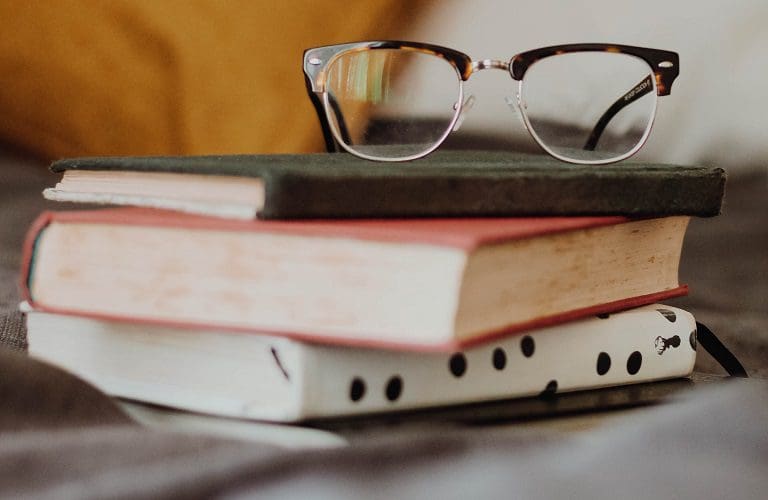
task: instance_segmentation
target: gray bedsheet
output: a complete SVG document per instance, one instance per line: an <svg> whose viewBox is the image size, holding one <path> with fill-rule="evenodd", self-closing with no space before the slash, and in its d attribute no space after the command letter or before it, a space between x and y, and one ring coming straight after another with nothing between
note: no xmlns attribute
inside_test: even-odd
<svg viewBox="0 0 768 500"><path fill-rule="evenodd" d="M0 495L70 498L143 497L274 496L304 498L414 497L585 498L764 498L768 487L768 383L763 380L768 373L768 177L763 173L746 174L729 179L724 217L693 221L686 242L680 280L691 285L691 295L673 303L688 309L720 335L758 380L701 384L661 406L636 410L575 433L554 421L546 433L524 425L419 428L417 433L392 429L371 433L371 439L356 439L353 446L334 450L292 451L265 444L146 429L132 422L110 399L82 383L25 356L24 328L16 308L19 300L16 284L21 240L30 222L43 208L62 208L41 201L40 190L54 181L42 163L5 150L0 156L0 399ZM723 373L706 355L700 355L697 371Z"/></svg>

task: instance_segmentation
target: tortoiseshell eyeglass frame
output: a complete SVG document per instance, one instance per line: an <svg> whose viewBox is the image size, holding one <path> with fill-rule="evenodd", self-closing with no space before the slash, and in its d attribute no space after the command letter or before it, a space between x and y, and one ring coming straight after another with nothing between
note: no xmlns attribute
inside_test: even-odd
<svg viewBox="0 0 768 500"><path fill-rule="evenodd" d="M613 116L630 103L655 89L657 96L670 95L672 85L679 73L679 55L671 51L617 44L587 43L558 45L534 49L514 55L509 61L486 59L473 62L468 55L452 49L430 44L404 41L363 41L305 49L303 60L306 87L319 119L328 153L342 149L362 158L379 161L406 161L423 157L436 150L453 129L461 112L463 92L461 82L468 80L473 73L487 69L499 69L507 71L521 86L527 70L536 62L542 59L563 54L585 52L604 52L628 54L641 59L647 63L655 79L646 78L630 89L609 107L594 127L584 147L585 150L593 150L601 134ZM343 119L338 120L337 127L332 126L330 116L334 112L339 116L338 104L326 92L327 69L342 55L351 52L378 49L398 49L426 53L445 59L455 68L460 87L460 98L452 121L438 142L431 148L418 154L402 158L374 158L360 153L347 146L349 138ZM587 161L564 157L551 150L533 131L527 116L523 113L524 124L536 143L547 153L561 160L572 163L591 164L611 163L625 159L633 155L643 146L650 132L653 118L640 142L630 151L617 157L603 160Z"/></svg>

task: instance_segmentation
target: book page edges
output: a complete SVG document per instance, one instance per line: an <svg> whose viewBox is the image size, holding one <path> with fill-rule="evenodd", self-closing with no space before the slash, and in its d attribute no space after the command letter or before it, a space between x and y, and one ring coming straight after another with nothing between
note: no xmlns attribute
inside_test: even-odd
<svg viewBox="0 0 768 500"><path fill-rule="evenodd" d="M227 175L207 175L190 173L150 172L115 170L75 170L66 170L62 178L54 188L44 189L43 196L54 201L70 201L103 204L114 204L134 206L179 209L193 213L209 213L217 204L248 206L254 214L264 206L265 198L265 179L258 177L246 177Z"/></svg>
<svg viewBox="0 0 768 500"><path fill-rule="evenodd" d="M269 233L245 233L206 231L185 231L173 228L52 223L39 237L30 288L33 298L60 308L146 318L239 327L251 329L312 331L317 335L356 337L362 334L408 342L414 334L427 343L451 336L453 304L466 255L460 249L414 244L397 244L326 238L313 239Z"/></svg>
<svg viewBox="0 0 768 500"><path fill-rule="evenodd" d="M242 220L249 220L255 218L263 204L258 204L254 206L244 204L217 202L204 202L195 200L173 199L164 197L141 195L114 194L62 191L52 188L43 190L43 197L51 201L62 202L85 203L112 205L139 206L156 209L173 210L191 214Z"/></svg>
<svg viewBox="0 0 768 500"><path fill-rule="evenodd" d="M556 234L495 245L487 245L470 254L461 287L453 329L457 338L474 337L477 331L493 331L508 323L510 315L524 322L547 315L553 311L570 311L627 297L640 296L679 286L678 277L682 245L689 217L677 216L657 219L644 219L617 225Z"/></svg>

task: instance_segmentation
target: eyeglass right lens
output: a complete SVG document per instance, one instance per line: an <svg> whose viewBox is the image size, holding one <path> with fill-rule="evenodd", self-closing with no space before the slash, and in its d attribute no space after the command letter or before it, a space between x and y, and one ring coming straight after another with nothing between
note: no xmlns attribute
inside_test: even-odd
<svg viewBox="0 0 768 500"><path fill-rule="evenodd" d="M330 122L337 136L348 150L366 158L382 160L404 160L420 156L436 148L449 132L457 116L461 94L460 76L456 68L447 60L431 53L414 50L381 48L347 52L340 55L327 67L326 90L328 101L326 105Z"/></svg>
<svg viewBox="0 0 768 500"><path fill-rule="evenodd" d="M608 52L578 52L551 56L536 62L528 69L523 80L521 97L524 115L535 138L550 153L564 160L582 163L604 163L621 159L633 154L642 144L650 131L656 107L656 85L652 69L644 60L627 54Z"/></svg>

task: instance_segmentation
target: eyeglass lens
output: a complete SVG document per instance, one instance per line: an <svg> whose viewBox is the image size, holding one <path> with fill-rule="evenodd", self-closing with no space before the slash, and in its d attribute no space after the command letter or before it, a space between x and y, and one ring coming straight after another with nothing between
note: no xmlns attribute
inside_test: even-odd
<svg viewBox="0 0 768 500"><path fill-rule="evenodd" d="M554 155L565 159L589 162L607 161L625 156L641 145L648 133L655 113L656 91L654 76L649 65L641 59L627 54L604 52L576 52L544 58L530 66L523 79L521 87L521 105L530 130L544 148Z"/></svg>
<svg viewBox="0 0 768 500"><path fill-rule="evenodd" d="M448 60L430 52L402 49L377 49L346 52L336 58L327 69L325 104L331 125L337 137L347 149L359 155L373 159L405 159L422 155L436 148L450 131L456 121L462 96L461 80L457 70ZM656 90L653 72L646 62L634 56L609 52L575 52L543 58L529 67L520 86L521 107L527 126L540 145L551 154L564 160L588 163L606 162L628 156L640 147L649 133L656 107Z"/></svg>
<svg viewBox="0 0 768 500"><path fill-rule="evenodd" d="M344 145L358 154L374 158L394 159L420 155L435 148L449 131L457 113L461 92L460 76L454 66L446 60L430 53L397 49L378 49L348 52L341 55L327 68L326 91L328 100L326 106L331 124Z"/></svg>

